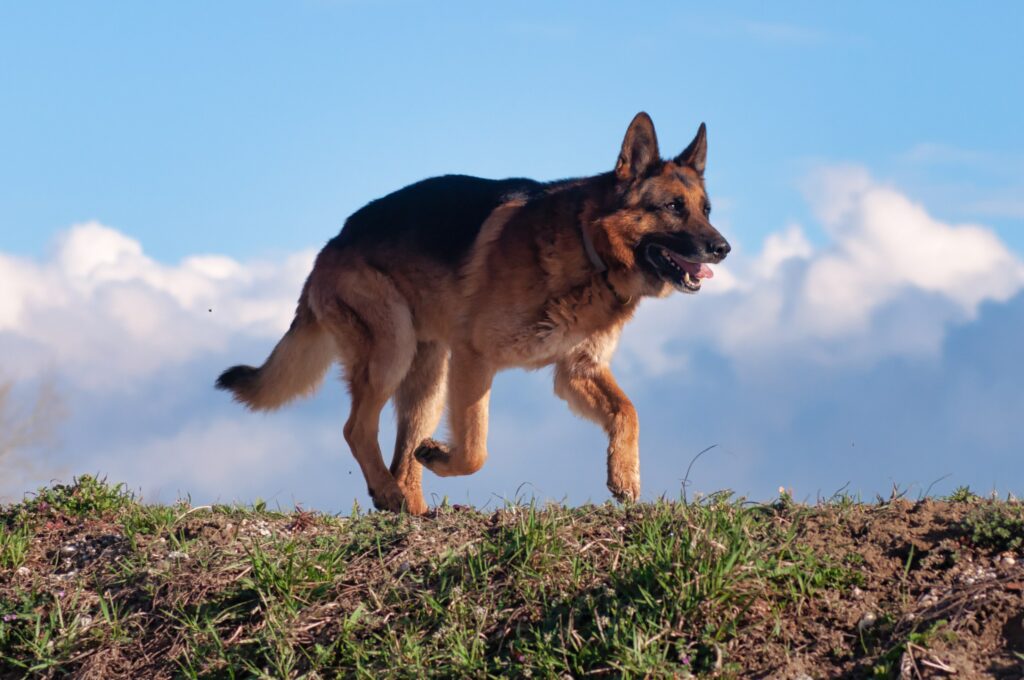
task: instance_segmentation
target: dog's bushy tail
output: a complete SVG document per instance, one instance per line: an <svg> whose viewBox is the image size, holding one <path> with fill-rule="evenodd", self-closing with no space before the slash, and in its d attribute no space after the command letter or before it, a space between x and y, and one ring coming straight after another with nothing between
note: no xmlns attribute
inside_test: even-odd
<svg viewBox="0 0 1024 680"><path fill-rule="evenodd" d="M224 371L216 381L216 388L232 392L235 400L254 410L273 410L298 397L308 395L315 391L332 362L337 358L337 350L329 333L320 325L307 301L307 287L300 298L295 318L290 327L260 368L240 364Z"/></svg>

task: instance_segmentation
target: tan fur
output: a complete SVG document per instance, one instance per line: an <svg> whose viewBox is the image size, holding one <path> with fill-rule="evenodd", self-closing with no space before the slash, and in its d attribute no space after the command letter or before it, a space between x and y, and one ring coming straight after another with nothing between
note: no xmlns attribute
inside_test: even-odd
<svg viewBox="0 0 1024 680"><path fill-rule="evenodd" d="M640 492L637 412L611 374L609 363L622 329L644 296L666 296L672 286L644 271L636 260L637 243L646 235L683 227L650 209L651 202L682 197L696 214L704 197L702 176L680 162L666 161L659 172L641 176L658 158L653 127L644 113L631 125L613 177L602 183L560 183L548 192L585 192L579 213L557 212L558 196L549 203L512 199L491 211L461 267L447 267L422 253L387 242L368 248L323 249L307 282L296 321L271 355L250 392L235 395L255 409L278 405L291 396L308 391L334 357L340 357L353 401L344 433L378 507L420 514L427 510L421 487L421 463L440 476L467 475L479 470L487 458L488 403L494 374L509 367L537 368L554 365L554 390L576 413L601 425L609 436L607 486L618 499L638 499ZM385 467L378 442L379 413L392 398L398 418L398 434L391 467ZM451 439L445 444L429 439L440 420L446 386ZM582 241L584 229L609 269L601 273L588 258ZM616 181L629 188L610 210L607 186ZM717 235L702 212L685 228Z"/></svg>
<svg viewBox="0 0 1024 680"><path fill-rule="evenodd" d="M259 380L245 381L236 390L236 399L254 410L270 410L278 408L298 397L312 394L321 382L328 368L337 358L337 347L333 339L317 321L312 311L306 303L306 293L304 289L294 321L258 372Z"/></svg>

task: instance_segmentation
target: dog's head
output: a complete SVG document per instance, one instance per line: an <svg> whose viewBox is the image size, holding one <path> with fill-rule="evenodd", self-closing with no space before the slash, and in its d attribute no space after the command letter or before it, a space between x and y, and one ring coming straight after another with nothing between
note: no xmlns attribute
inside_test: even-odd
<svg viewBox="0 0 1024 680"><path fill-rule="evenodd" d="M704 173L707 149L706 128L702 123L692 142L675 158L664 161L660 156L654 126L649 116L642 112L634 118L627 131L614 172L616 199L614 211L603 220L608 244L617 263L643 276L646 292L657 295L667 294L673 288L690 294L700 290L702 280L714 276L708 265L720 262L730 252L730 245L709 221L711 206L704 186Z"/></svg>

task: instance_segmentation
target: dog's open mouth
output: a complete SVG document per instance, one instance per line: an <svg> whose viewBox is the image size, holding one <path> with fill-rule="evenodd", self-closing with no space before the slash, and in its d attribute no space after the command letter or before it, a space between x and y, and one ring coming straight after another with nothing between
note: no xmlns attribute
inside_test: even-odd
<svg viewBox="0 0 1024 680"><path fill-rule="evenodd" d="M706 264L691 262L661 244L649 244L645 251L646 258L660 278L667 281L679 290L684 292L695 293L700 290L702 279L709 279L713 277L713 272Z"/></svg>

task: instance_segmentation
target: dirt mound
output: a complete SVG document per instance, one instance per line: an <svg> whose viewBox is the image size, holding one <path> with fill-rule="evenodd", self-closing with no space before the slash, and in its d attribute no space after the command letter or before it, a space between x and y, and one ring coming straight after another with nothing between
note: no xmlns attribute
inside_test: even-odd
<svg viewBox="0 0 1024 680"><path fill-rule="evenodd" d="M1019 678L1024 674L1024 574L1019 553L1024 537L1024 515L1018 502L982 500L962 489L952 499L862 503L844 497L806 507L784 497L766 506L719 495L697 502L568 508L512 505L489 513L447 505L426 518L376 513L339 518L306 512L273 513L262 507L145 506L118 487L82 477L75 484L45 489L22 504L0 508L0 677L510 677Z"/></svg>

